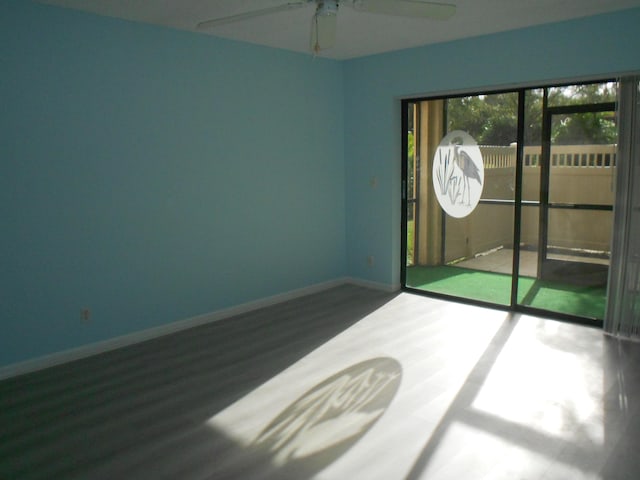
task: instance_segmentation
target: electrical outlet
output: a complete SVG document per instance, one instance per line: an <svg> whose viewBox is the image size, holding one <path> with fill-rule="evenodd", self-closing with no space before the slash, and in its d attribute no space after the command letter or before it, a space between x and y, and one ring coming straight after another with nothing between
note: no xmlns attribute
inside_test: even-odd
<svg viewBox="0 0 640 480"><path fill-rule="evenodd" d="M368 255L366 260L369 267L372 267L374 265L375 261L375 260L374 256L370 255Z"/></svg>
<svg viewBox="0 0 640 480"><path fill-rule="evenodd" d="M87 323L90 322L91 318L91 311L87 308L82 308L80 314L80 318L83 323Z"/></svg>

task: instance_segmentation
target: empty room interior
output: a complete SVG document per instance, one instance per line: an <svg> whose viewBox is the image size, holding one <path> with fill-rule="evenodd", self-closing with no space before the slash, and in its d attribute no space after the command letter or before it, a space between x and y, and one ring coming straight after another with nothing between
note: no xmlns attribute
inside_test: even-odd
<svg viewBox="0 0 640 480"><path fill-rule="evenodd" d="M0 479L570 479L615 480L640 478L640 243L640 0L482 0L232 1L0 0Z"/></svg>

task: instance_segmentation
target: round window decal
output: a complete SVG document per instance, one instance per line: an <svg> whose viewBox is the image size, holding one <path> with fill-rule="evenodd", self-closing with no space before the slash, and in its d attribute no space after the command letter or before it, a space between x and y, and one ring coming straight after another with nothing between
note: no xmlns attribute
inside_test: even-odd
<svg viewBox="0 0 640 480"><path fill-rule="evenodd" d="M482 193L484 182L484 170L482 156L476 141L467 132L457 130L449 133L442 139L434 155L433 170L433 183L438 201L445 212L452 217L461 218L466 217L476 208Z"/></svg>

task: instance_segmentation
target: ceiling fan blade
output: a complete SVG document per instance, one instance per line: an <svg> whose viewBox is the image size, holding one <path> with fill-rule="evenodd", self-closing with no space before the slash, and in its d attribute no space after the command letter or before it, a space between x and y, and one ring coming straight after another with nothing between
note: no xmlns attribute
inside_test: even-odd
<svg viewBox="0 0 640 480"><path fill-rule="evenodd" d="M442 20L450 19L456 12L456 6L452 4L439 3L416 0L354 0L353 8L357 11L396 16L418 17Z"/></svg>
<svg viewBox="0 0 640 480"><path fill-rule="evenodd" d="M229 16L212 19L198 23L196 27L199 29L207 29L226 24L244 20L256 17L280 12L298 8L305 6L309 3L309 0L302 0L298 1L290 1L280 5L250 11Z"/></svg>

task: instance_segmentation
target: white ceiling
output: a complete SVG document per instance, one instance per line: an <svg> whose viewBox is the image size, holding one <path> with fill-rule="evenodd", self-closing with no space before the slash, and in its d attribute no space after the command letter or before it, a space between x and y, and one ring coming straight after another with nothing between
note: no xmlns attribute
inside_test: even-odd
<svg viewBox="0 0 640 480"><path fill-rule="evenodd" d="M348 6L351 2L343 0L338 15L336 47L322 52L319 56L337 59L346 59L406 48L582 17L640 6L640 0L439 0L457 5L457 12L451 20L442 21L396 17L357 12ZM315 10L314 2L304 7L214 27L203 32L195 28L198 23L210 19L286 3L286 0L42 0L43 3L72 8L103 15L159 25L300 52L310 53L310 40L311 20Z"/></svg>

